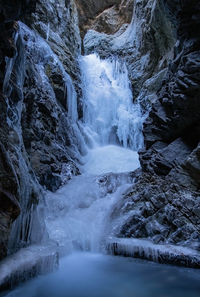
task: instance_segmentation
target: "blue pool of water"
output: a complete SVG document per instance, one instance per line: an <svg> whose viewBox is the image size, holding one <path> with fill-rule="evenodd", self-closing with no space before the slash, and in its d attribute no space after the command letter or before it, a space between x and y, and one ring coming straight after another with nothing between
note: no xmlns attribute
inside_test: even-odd
<svg viewBox="0 0 200 297"><path fill-rule="evenodd" d="M61 260L59 270L51 274L39 277L24 284L12 291L5 293L0 296L13 297L200 297L200 270L189 269L166 265L162 265L150 262L135 259L110 256L100 254L86 253L74 253Z"/></svg>

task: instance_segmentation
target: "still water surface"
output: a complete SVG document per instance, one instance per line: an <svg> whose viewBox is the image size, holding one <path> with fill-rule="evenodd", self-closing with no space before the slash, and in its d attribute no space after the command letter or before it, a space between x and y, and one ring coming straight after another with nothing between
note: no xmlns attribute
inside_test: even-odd
<svg viewBox="0 0 200 297"><path fill-rule="evenodd" d="M54 273L45 276L41 276L24 284L13 291L3 295L7 297L200 297L200 270L182 268L154 263L135 259L102 255L103 254L85 253L74 253L62 259L59 270Z"/></svg>

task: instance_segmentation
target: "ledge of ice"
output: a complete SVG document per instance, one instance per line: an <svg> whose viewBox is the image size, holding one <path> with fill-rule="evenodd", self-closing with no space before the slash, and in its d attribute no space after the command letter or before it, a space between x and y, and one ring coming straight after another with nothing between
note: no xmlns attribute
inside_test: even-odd
<svg viewBox="0 0 200 297"><path fill-rule="evenodd" d="M29 247L20 250L14 254L8 257L1 261L0 268L0 291L10 288L14 286L23 281L26 281L31 278L37 276L35 275L47 273L53 271L58 265L58 255L55 246L48 246L50 245L44 246L34 245Z"/></svg>
<svg viewBox="0 0 200 297"><path fill-rule="evenodd" d="M85 164L82 169L88 174L98 175L111 172L114 173L120 173L133 171L140 167L139 159L138 157L138 153L134 151L121 147L114 145L108 145L106 146L98 147L94 149L90 150L83 160Z"/></svg>
<svg viewBox="0 0 200 297"><path fill-rule="evenodd" d="M110 238L107 244L107 250L109 254L118 255L129 257L138 258L144 259L160 263L177 265L189 267L194 268L200 268L200 253L197 251L186 247L171 245L166 244L166 245L153 244L153 243L147 240L140 239L124 238Z"/></svg>

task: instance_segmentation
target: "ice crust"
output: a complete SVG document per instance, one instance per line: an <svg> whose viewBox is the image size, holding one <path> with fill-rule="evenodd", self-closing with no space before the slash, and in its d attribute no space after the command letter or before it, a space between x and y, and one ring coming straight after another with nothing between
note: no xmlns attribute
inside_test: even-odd
<svg viewBox="0 0 200 297"><path fill-rule="evenodd" d="M153 244L152 242L148 240L129 238L110 238L107 242L107 250L109 254L126 256L136 258L140 258L160 263L171 264L183 266L196 268L200 268L200 254L198 251L182 246Z"/></svg>

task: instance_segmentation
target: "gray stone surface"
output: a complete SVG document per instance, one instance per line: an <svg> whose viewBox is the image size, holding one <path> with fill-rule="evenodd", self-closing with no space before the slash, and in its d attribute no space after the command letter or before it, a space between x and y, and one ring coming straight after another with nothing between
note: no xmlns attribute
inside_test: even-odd
<svg viewBox="0 0 200 297"><path fill-rule="evenodd" d="M110 34L114 34L124 23L129 23L131 22L133 7L134 0L103 0L99 1L91 0L74 0L77 5L79 16L79 26L81 31L81 35L83 38L88 29L94 29L97 31L106 33Z"/></svg>
<svg viewBox="0 0 200 297"><path fill-rule="evenodd" d="M0 259L4 257L7 253L9 235L13 221L18 217L19 223L19 228L15 238L17 247L20 241L22 246L25 241L29 242L33 239L31 230L33 225L30 222L34 220L34 223L39 226L36 210L36 206L41 195L41 189L36 179L28 161L28 156L25 149L20 131L21 111L20 109L23 95L19 89L23 82L19 78L19 72L23 73L23 53L22 42L20 38L16 41L16 34L19 27L16 21L31 13L35 6L35 1L21 1L15 2L10 0L6 2L0 1L1 12L0 29L1 40L0 53L0 106L1 110L0 121ZM23 222L27 227L27 232L22 234L20 224L22 217L20 214L26 209L26 215ZM7 70L5 57L13 61L9 65L13 70L12 74ZM40 225L40 229L37 240L41 240L41 234L44 226Z"/></svg>
<svg viewBox="0 0 200 297"><path fill-rule="evenodd" d="M138 238L147 238L155 243L168 244L176 244L189 247L200 250L200 242L199 238L200 230L200 218L198 214L198 211L200 203L200 197L199 192L194 190L195 188L184 183L184 185L180 185L178 178L176 181L176 173L164 177L149 173L143 174L136 180L131 190L124 196L111 215L112 225L116 224L115 231L119 237ZM127 218L117 226L118 217L125 217ZM188 183L188 176L185 177Z"/></svg>

